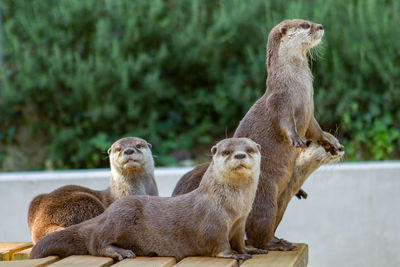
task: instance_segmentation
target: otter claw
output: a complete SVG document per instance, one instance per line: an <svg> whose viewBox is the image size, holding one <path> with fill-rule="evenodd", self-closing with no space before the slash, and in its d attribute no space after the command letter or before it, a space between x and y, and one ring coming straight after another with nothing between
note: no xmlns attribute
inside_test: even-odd
<svg viewBox="0 0 400 267"><path fill-rule="evenodd" d="M252 254L250 255L257 254L267 254L268 252L267 250L255 248L245 248L245 252L248 254Z"/></svg>
<svg viewBox="0 0 400 267"><path fill-rule="evenodd" d="M234 254L233 257L234 259L239 260L246 260L252 258L252 255L248 254Z"/></svg>
<svg viewBox="0 0 400 267"><path fill-rule="evenodd" d="M273 237L272 241L267 245L267 249L273 251L295 251L299 249L295 246L295 245L290 242L286 241L287 240L276 238L278 237Z"/></svg>
<svg viewBox="0 0 400 267"><path fill-rule="evenodd" d="M296 135L291 136L291 142L292 146L298 147L301 148L307 147L307 145L306 141L301 138L301 137L296 134Z"/></svg>

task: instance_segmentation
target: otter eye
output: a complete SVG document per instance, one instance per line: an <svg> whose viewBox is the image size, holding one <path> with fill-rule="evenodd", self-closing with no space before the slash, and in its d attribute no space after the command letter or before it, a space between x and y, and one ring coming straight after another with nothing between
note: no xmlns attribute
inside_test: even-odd
<svg viewBox="0 0 400 267"><path fill-rule="evenodd" d="M141 144L137 144L136 147L136 148L141 149L143 146Z"/></svg>
<svg viewBox="0 0 400 267"><path fill-rule="evenodd" d="M230 154L230 151L226 150L224 152L223 150L223 155L226 156Z"/></svg>
<svg viewBox="0 0 400 267"><path fill-rule="evenodd" d="M301 24L301 26L303 29L307 29L311 27L310 26L308 23L305 23Z"/></svg>
<svg viewBox="0 0 400 267"><path fill-rule="evenodd" d="M246 152L250 154L250 153L254 153L254 150L252 148L248 148L247 147Z"/></svg>

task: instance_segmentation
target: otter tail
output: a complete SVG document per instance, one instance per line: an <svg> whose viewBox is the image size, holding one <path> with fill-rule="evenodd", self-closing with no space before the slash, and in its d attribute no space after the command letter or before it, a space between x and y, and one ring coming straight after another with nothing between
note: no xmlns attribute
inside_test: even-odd
<svg viewBox="0 0 400 267"><path fill-rule="evenodd" d="M41 239L33 248L31 252L30 257L32 259L47 257L47 256L54 255L58 256L62 258L67 257L71 255L80 255L89 254L86 246L84 237L80 235L77 228L73 226L64 230L58 231L51 234Z"/></svg>

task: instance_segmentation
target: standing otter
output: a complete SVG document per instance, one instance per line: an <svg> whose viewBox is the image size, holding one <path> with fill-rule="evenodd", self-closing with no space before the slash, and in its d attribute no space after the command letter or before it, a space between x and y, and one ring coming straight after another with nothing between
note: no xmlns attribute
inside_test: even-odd
<svg viewBox="0 0 400 267"><path fill-rule="evenodd" d="M324 31L322 25L303 20L296 19L283 21L272 29L269 35L267 49L267 64L268 68L267 89L265 93L251 108L242 120L234 133L234 137L247 137L260 144L264 153L261 163L261 172L259 185L254 203L246 224L246 233L249 244L259 248L275 249L274 243L267 246L271 240L283 214L289 200L293 197L291 189L285 190L291 181L305 180L309 174L305 172L299 177L293 172L296 158L298 158L301 148L306 146L306 139L313 140L328 144L332 147L332 151L343 152L343 147L336 138L326 132L322 131L313 114L314 110L312 79L312 74L307 61L307 52L321 41ZM179 182L175 192L191 189L192 185ZM200 176L206 165L200 165L193 175ZM280 197L290 191L289 196ZM295 246L286 246L289 250Z"/></svg>
<svg viewBox="0 0 400 267"><path fill-rule="evenodd" d="M45 236L51 233L100 215L111 203L125 196L136 194L143 195L158 195L158 191L154 177L154 163L150 148L152 146L142 139L134 137L123 138L115 142L108 151L110 159L111 173L110 187L103 191L92 190L84 187L73 185L64 186L48 194L43 194L38 196L33 199L29 207L28 216L28 223L33 242L36 243Z"/></svg>
<svg viewBox="0 0 400 267"><path fill-rule="evenodd" d="M265 253L267 251L253 248L245 248L244 236L246 219L249 213L256 193L260 170L260 146L248 138L233 138L223 140L211 149L213 158L198 188L190 193L176 197L129 196L115 202L100 216L57 232L45 237L34 246L30 258L39 258L54 254L64 258L70 255L88 254L111 257L120 260L124 258L145 255L172 256L179 260L185 257L198 255L224 257L238 259L248 259L253 254Z"/></svg>
<svg viewBox="0 0 400 267"><path fill-rule="evenodd" d="M259 143L267 154L262 157L260 181L253 207L246 224L246 232L249 243L258 248L265 248L271 240L281 218L278 214L283 214L288 202L293 195L287 200L279 201L282 195L293 177L294 163L299 154L298 147L305 147L306 143L305 139L327 143L334 147L336 151L343 151L343 146L330 134L322 131L314 116L314 109L312 79L312 74L307 61L307 52L313 47L319 44L324 33L323 26L303 20L285 20L273 28L269 35L267 49L267 64L268 68L267 89L265 93L252 107L240 123L234 135L236 137L247 137Z"/></svg>

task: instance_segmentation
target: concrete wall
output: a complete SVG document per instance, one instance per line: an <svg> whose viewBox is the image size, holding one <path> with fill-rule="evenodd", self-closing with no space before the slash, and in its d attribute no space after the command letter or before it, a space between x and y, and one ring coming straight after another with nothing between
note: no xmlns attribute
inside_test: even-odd
<svg viewBox="0 0 400 267"><path fill-rule="evenodd" d="M386 162L382 163L346 163L324 166L315 172L306 182L303 188L309 195L307 200L292 199L277 232L278 236L293 242L303 242L309 244L309 266L352 266L400 266L399 240L400 236L400 162ZM29 203L33 197L41 193L48 192L67 184L77 184L96 189L105 189L108 185L109 170L88 170L86 171L69 171L14 173L6 173L0 174L0 241L23 241L30 240L26 218ZM157 182L161 196L169 196L178 180L189 168L157 168L156 173Z"/></svg>

